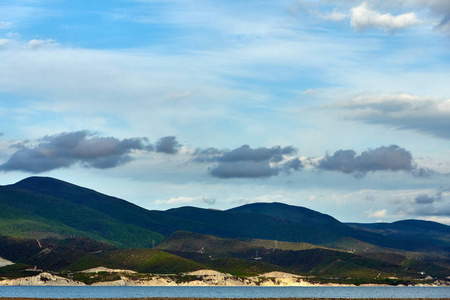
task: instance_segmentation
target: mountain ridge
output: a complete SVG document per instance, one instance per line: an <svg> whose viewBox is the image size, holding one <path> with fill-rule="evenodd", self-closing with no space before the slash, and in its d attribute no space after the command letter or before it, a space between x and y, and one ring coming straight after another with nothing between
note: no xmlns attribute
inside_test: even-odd
<svg viewBox="0 0 450 300"><path fill-rule="evenodd" d="M140 234L146 236L140 245L150 247L158 243L164 238L177 231L182 230L226 238L248 238L310 243L322 246L346 250L369 248L378 251L384 247L398 251L428 251L437 255L449 257L450 241L450 226L427 221L409 220L386 223L392 225L343 223L331 216L303 207L279 203L256 203L248 204L226 210L216 210L185 206L164 211L148 210L122 199L102 194L92 190L53 178L32 176L14 184L0 187L0 205L6 209L0 213L4 219L9 209L9 217L17 215L24 219L15 222L35 221L45 227L59 226L64 233L75 235L80 234L80 230L93 230L84 236L111 243L111 233L119 225L136 235L134 244L125 246L125 241L113 244L120 247L134 247L139 245ZM422 232L429 234L422 239L410 233L413 227L418 231L421 227ZM91 216L86 222L90 222L94 228L87 228L81 220L84 214ZM444 237L437 236L436 232L426 228L440 228L441 232L445 233ZM394 234L382 226L399 229L402 234ZM70 216L74 210L79 213ZM99 224L111 224L105 227ZM358 248L357 244L366 245Z"/></svg>
<svg viewBox="0 0 450 300"><path fill-rule="evenodd" d="M204 209L190 206L169 209L165 211L148 210L122 199L102 194L90 189L49 177L30 177L11 185L0 186L0 253L3 258L20 263L13 266L0 267L0 275L21 276L30 273L25 268L36 265L60 272L79 272L83 269L104 266L112 268L129 268L144 273L184 272L206 267L222 272L228 272L237 276L250 276L272 271L290 272L320 278L352 278L345 282L394 282L386 278L398 276L405 278L396 283L406 283L411 277L416 283L431 275L444 279L450 275L450 226L433 222L417 220L404 220L391 223L362 224L358 223L343 223L331 216L303 207L279 203L253 203L225 210ZM84 275L76 274L82 278L89 279ZM386 279L376 279L379 275Z"/></svg>

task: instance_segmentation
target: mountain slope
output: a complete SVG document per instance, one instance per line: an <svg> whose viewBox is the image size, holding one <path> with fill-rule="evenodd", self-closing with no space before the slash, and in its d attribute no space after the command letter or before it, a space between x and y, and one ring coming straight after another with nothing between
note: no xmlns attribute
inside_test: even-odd
<svg viewBox="0 0 450 300"><path fill-rule="evenodd" d="M331 243L342 238L342 236L320 229L260 214L254 214L250 217L243 218L240 213L202 209L190 207L186 207L164 211L149 211L121 199L104 195L94 191L52 178L40 177L30 177L8 187L33 194L55 197L77 205L86 207L102 213L122 222L167 235L179 230L183 230L227 237L244 237L268 239L275 239L287 241L318 243Z"/></svg>
<svg viewBox="0 0 450 300"><path fill-rule="evenodd" d="M8 233L13 236L26 236L35 238L40 237L63 236L67 237L73 235L85 236L114 245L127 248L132 247L142 247L151 245L156 241L162 240L163 236L157 233L129 224L117 220L103 213L84 206L73 203L60 198L16 188L9 186L4 187L0 187L0 204L3 209L0 214L3 225L0 230L3 234Z"/></svg>
<svg viewBox="0 0 450 300"><path fill-rule="evenodd" d="M297 206L287 205L288 204L273 202L275 203L258 203L248 204L227 210L228 212L239 213L259 214L291 221L295 223L304 224L313 227L326 227L331 229L336 232L340 231L344 232L349 230L349 227L330 216L307 208Z"/></svg>
<svg viewBox="0 0 450 300"><path fill-rule="evenodd" d="M45 236L62 237L73 236L84 236L125 248L138 247L148 247L157 243L174 232L181 230L229 238L246 238L310 243L327 247L368 252L381 252L385 251L398 252L413 251L445 258L449 257L449 250L448 226L440 224L439 230L427 223L415 221L405 221L393 223L394 229L385 229L373 225L344 224L332 217L306 208L278 203L254 203L224 211L188 207L184 207L162 211L150 211L123 200L59 180L45 177L30 177L12 185L0 187L0 234L16 236L40 237Z"/></svg>
<svg viewBox="0 0 450 300"><path fill-rule="evenodd" d="M107 215L117 220L153 231L157 232L163 235L167 235L182 228L192 231L201 230L207 230L208 225L199 223L193 220L180 219L174 216L169 215L161 211L151 211L121 199L99 193L93 190L82 187L66 182L52 178L46 177L30 177L10 186L14 188L27 191L55 197L75 204L84 206Z"/></svg>
<svg viewBox="0 0 450 300"><path fill-rule="evenodd" d="M249 273L253 269L271 271L275 270L295 273L303 275L342 277L363 278L367 279L374 278L400 277L417 278L429 275L440 278L444 278L450 274L450 270L445 268L411 259L400 255L395 255L395 260L389 261L387 255L381 259L375 254L363 256L344 251L339 251L311 245L290 243L290 245L280 245L291 249L296 248L302 250L288 250L279 248L279 244L274 241L245 240L220 238L188 232L176 232L159 244L158 248L188 259L193 260L216 269L237 274L244 269ZM426 274L418 274L422 271Z"/></svg>
<svg viewBox="0 0 450 300"><path fill-rule="evenodd" d="M313 227L306 225L297 223L284 219L276 218L259 214L246 214L230 211L223 211L203 209L192 207L180 207L182 208L170 209L164 213L184 219L194 220L205 225L206 230L196 230L197 233L216 235L222 237L235 238L239 237L244 238L253 238L312 243L321 244L330 244L340 240L343 236L329 231L325 228ZM186 230L181 227L180 230Z"/></svg>
<svg viewBox="0 0 450 300"><path fill-rule="evenodd" d="M418 220L404 220L391 223L375 223L369 224L351 223L347 224L358 229L381 234L388 237L399 239L406 239L435 244L447 248L446 251L450 251L450 226L430 221Z"/></svg>
<svg viewBox="0 0 450 300"><path fill-rule="evenodd" d="M248 216L256 214L260 214L273 217L280 220L288 220L304 226L308 226L319 229L332 235L349 237L363 242L373 244L382 247L412 251L427 251L448 252L445 243L435 243L430 248L430 236L425 233L430 233L426 226L428 224L420 221L413 223L406 221L397 222L390 226L398 229L401 234L386 234L381 230L372 230L356 224L348 225L340 222L331 216L314 211L303 207L299 207L280 203L254 203L228 210L228 212L235 212L244 213ZM450 230L450 227L439 223L441 232ZM415 235L420 234L426 234L427 238L421 238ZM337 243L327 245L334 247L338 247ZM413 227L416 231L411 232ZM405 238L408 236L413 238Z"/></svg>

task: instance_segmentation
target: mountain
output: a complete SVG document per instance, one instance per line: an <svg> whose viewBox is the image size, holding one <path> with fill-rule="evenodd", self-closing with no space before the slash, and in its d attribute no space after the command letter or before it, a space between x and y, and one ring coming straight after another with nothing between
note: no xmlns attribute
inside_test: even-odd
<svg viewBox="0 0 450 300"><path fill-rule="evenodd" d="M255 238L276 240L325 244L331 244L341 239L342 235L330 231L325 227L313 227L306 224L296 223L286 219L272 217L260 214L252 214L229 211L223 211L197 208L193 207L183 207L179 208L167 210L166 214L180 218L195 221L204 225L204 229L193 231L198 233L216 235L222 237L234 238L238 237L247 238ZM185 230L187 229L181 228L178 230Z"/></svg>
<svg viewBox="0 0 450 300"><path fill-rule="evenodd" d="M312 227L307 224L301 224L285 219L259 214L243 217L241 212L209 210L191 207L185 207L164 211L149 211L121 199L101 194L95 191L55 179L43 177L30 177L10 186L2 187L2 194L14 192L17 196L11 196L9 201L0 201L0 204L8 204L11 209L24 209L32 214L34 218L44 218L51 223L50 228L57 221L65 226L69 226L71 230L77 230L81 226L75 226L67 220L67 211L80 210L79 217L89 213L98 215L88 218L92 221L100 218L99 213L106 219L111 220L137 228L155 232L165 236L179 230L183 230L227 237L243 237L267 239L274 239L288 241L332 244L341 239L343 235L330 232L325 226L319 227ZM160 241L162 236L152 235L152 241ZM47 202L46 209L42 210L42 205L38 202ZM86 235L89 237L98 238L98 232L93 231L96 235ZM63 213L58 210L64 206L68 206ZM13 197L22 199L14 204ZM13 213L13 215L23 215L25 211L21 213ZM26 193L29 197L18 195ZM29 200L37 197L41 200ZM81 234L78 232L71 232L71 234ZM70 231L67 227L64 232ZM82 209L87 213L81 213ZM148 242L149 238L143 239ZM26 198L30 201L22 200Z"/></svg>
<svg viewBox="0 0 450 300"><path fill-rule="evenodd" d="M147 247L165 238L160 234L116 219L103 212L95 210L83 205L71 202L65 199L12 186L2 186L0 192L0 234L7 236L18 236L35 238L52 237L64 238L74 236L84 236L124 248L136 247Z"/></svg>
<svg viewBox="0 0 450 300"><path fill-rule="evenodd" d="M99 253L116 250L117 248L94 240L82 237L63 239L29 239L5 237L0 237L0 251L3 257L15 263L21 263L34 266L36 265L43 269L57 271L64 268L91 253Z"/></svg>
<svg viewBox="0 0 450 300"><path fill-rule="evenodd" d="M398 238L423 238L424 241L437 243L446 246L450 246L449 240L450 234L450 226L431 221L417 220L403 220L391 223L371 223L373 224L348 223L348 225L354 228L365 230L371 232L375 232L387 236Z"/></svg>
<svg viewBox="0 0 450 300"><path fill-rule="evenodd" d="M278 203L257 203L245 205L224 211L191 207L176 208L165 211L147 210L124 200L53 178L43 177L31 177L14 184L0 187L0 256L18 265L0 267L0 273L19 277L28 272L26 268L36 265L49 270L77 272L85 268L101 266L113 268L126 268L141 272L172 272L176 273L203 268L209 268L239 276L251 276L270 271L281 271L322 278L364 278L372 281L376 278L400 277L420 280L429 275L440 279L450 275L450 227L439 223L415 220L407 220L390 223L362 224L353 223L345 224L328 215L302 207Z"/></svg>
<svg viewBox="0 0 450 300"><path fill-rule="evenodd" d="M268 216L282 220L287 220L299 224L322 230L331 235L349 237L367 243L383 247L412 251L427 251L450 252L450 226L432 222L413 220L395 222L391 224L378 225L376 224L345 224L328 215L324 214L302 207L294 206L281 203L254 203L231 209L227 212L242 213L249 215L259 214ZM338 247L338 244L327 244L330 246ZM430 248L430 242L434 243Z"/></svg>
<svg viewBox="0 0 450 300"><path fill-rule="evenodd" d="M154 249L118 249L114 247L88 238L52 239L29 239L5 237L0 237L0 252L4 257L20 265L31 266L37 266L45 271L78 271L101 266L116 269L127 269L145 273L149 272L154 273L167 273L167 274L198 270L207 267L189 260L169 253Z"/></svg>
<svg viewBox="0 0 450 300"><path fill-rule="evenodd" d="M197 262L212 268L217 268L222 265L222 271L234 273L240 272L237 266L233 269L233 265L246 266L249 273L249 262L253 263L253 268L263 268L294 273L302 275L324 277L335 276L340 277L365 278L386 277L419 278L420 272L439 278L445 278L450 271L446 268L412 259L402 255L385 253L383 258L373 254L363 255L301 243L282 243L266 240L240 239L227 239L187 232L176 232L159 244L157 248ZM246 261L246 264L236 262L239 261Z"/></svg>
<svg viewBox="0 0 450 300"><path fill-rule="evenodd" d="M448 225L414 220L395 222L391 224L344 224L332 217L306 208L278 203L257 203L245 205L224 211L191 207L181 207L165 211L147 210L124 200L52 178L44 177L30 177L12 185L0 187L0 235L39 238L49 237L64 238L75 236L84 236L121 248L152 247L173 233L180 230L226 238L242 238L313 244L319 246L359 252L386 252L404 254L419 258L432 256L436 259L449 259L450 234Z"/></svg>
<svg viewBox="0 0 450 300"><path fill-rule="evenodd" d="M167 215L163 212L159 211L150 211L124 200L114 197L102 194L90 189L85 188L52 178L46 177L30 177L8 187L16 189L54 197L60 199L98 211L124 223L130 224L160 233L162 235L166 235L178 230L181 226L188 230L200 228L200 224L186 220L182 220Z"/></svg>
<svg viewBox="0 0 450 300"><path fill-rule="evenodd" d="M348 226L345 225L329 215L323 214L313 210L302 207L290 205L275 202L273 203L258 203L248 204L228 210L228 212L238 213L257 214L288 220L296 223L307 224L312 227L324 227L331 228L333 227L339 229L348 230Z"/></svg>
<svg viewBox="0 0 450 300"><path fill-rule="evenodd" d="M352 223L346 224L362 232L364 232L380 234L388 239L394 240L407 241L411 244L421 245L420 249L425 252L428 251L439 251L443 253L450 253L450 226L431 221L415 220L404 220L391 223L382 223L364 224Z"/></svg>

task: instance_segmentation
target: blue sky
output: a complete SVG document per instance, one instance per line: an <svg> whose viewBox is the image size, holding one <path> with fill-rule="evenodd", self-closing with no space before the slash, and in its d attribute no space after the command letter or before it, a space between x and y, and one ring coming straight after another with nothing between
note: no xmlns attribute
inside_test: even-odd
<svg viewBox="0 0 450 300"><path fill-rule="evenodd" d="M150 0L118 1L0 0L0 184L10 184L32 175L51 176L122 198L149 209L164 209L187 205L224 209L247 203L277 201L311 208L348 222L373 222L415 218L450 223L450 2L446 0L240 1L166 1Z"/></svg>

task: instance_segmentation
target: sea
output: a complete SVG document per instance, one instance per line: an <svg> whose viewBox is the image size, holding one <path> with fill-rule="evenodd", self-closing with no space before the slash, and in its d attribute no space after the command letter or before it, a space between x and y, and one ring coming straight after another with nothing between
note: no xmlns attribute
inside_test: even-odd
<svg viewBox="0 0 450 300"><path fill-rule="evenodd" d="M426 298L446 298L450 299L450 287L390 287L386 286L368 287L194 287L190 286L186 287L177 286L169 287L159 287L149 286L132 287L128 286L120 287L89 286L0 286L0 297L22 297L45 298L130 298L153 297L185 297L208 298L288 298L292 297L307 298Z"/></svg>

